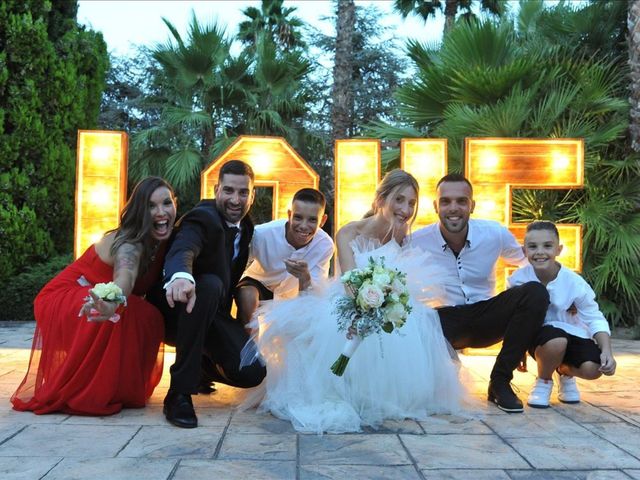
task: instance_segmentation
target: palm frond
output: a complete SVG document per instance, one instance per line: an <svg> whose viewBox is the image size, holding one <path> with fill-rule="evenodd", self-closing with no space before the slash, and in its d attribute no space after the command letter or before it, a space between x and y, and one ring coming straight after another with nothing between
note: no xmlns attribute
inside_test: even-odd
<svg viewBox="0 0 640 480"><path fill-rule="evenodd" d="M186 148L173 153L165 160L165 174L168 181L178 189L182 189L188 186L193 180L198 178L204 164L204 160L200 152Z"/></svg>

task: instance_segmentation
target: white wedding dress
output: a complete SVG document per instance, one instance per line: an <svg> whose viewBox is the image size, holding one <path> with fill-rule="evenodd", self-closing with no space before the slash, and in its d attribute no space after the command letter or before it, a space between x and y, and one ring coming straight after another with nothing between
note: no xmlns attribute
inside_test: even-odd
<svg viewBox="0 0 640 480"><path fill-rule="evenodd" d="M400 246L394 241L385 244L359 237L352 244L357 268L366 266L370 257L384 257L386 266L396 268L407 273L407 284L410 290L412 310L405 324L397 333L374 335L365 338L351 359L342 378L333 374L329 369L340 354L345 342L345 333L338 331L336 318L332 311L334 297L345 293L339 278L329 281L325 289L312 291L289 300L268 302L258 311L259 333L255 341L267 366L267 376L257 393L261 398L258 409L291 421L295 429L302 432L335 433L360 431L363 426L377 427L386 419L422 419L434 413L454 413L459 411L463 392L458 376L459 364L452 360L452 350L444 338L437 313L422 303L438 295L433 290L438 276L430 267L428 255L418 249Z"/></svg>

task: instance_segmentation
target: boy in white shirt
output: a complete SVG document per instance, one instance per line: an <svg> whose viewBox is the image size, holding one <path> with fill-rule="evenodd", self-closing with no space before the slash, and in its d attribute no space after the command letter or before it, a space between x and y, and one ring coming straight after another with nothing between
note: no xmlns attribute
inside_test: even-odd
<svg viewBox="0 0 640 480"><path fill-rule="evenodd" d="M304 188L295 193L288 215L288 219L276 220L256 226L251 244L251 257L252 261L237 286L236 301L238 308L237 318L245 325L249 323L261 300L270 300L274 298L290 298L324 280L328 277L330 261L334 251L334 243L330 236L321 229L327 219L325 197L320 191L310 188Z"/></svg>
<svg viewBox="0 0 640 480"><path fill-rule="evenodd" d="M529 352L537 361L538 377L528 399L528 405L535 408L548 408L553 385L552 375L556 372L559 383L558 399L565 403L579 403L580 395L574 378L595 379L603 375L614 375L617 364L612 354L609 327L595 300L595 294L583 277L554 261L562 249L557 228L551 221L536 221L528 225L524 243L525 253L530 264L519 269L511 275L508 282L510 288L530 281L538 281L547 287L550 297L550 304L542 327ZM568 311L573 304L578 314Z"/></svg>

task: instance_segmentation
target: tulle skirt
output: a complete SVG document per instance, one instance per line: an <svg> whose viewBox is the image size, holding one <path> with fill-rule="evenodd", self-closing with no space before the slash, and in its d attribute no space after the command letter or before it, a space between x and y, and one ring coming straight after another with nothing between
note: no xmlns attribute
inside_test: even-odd
<svg viewBox="0 0 640 480"><path fill-rule="evenodd" d="M341 352L346 340L344 331L339 333L333 307L333 297L344 293L342 285L334 279L324 291L307 293L291 300L266 302L256 317L260 330L255 340L266 363L268 373L260 394L259 410L268 411L280 418L291 421L295 429L302 432L325 432L338 433L359 431L364 426L378 427L386 419L423 419L432 413L459 413L464 392L458 377L459 364L451 358L456 356L443 336L438 315L433 309L415 302L406 323L397 333L373 335L365 338L353 355L343 376L335 376L329 369Z"/></svg>

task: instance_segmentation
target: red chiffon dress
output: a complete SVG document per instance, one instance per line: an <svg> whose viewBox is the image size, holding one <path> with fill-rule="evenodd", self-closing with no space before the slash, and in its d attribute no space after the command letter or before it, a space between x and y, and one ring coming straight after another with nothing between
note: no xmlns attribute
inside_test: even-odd
<svg viewBox="0 0 640 480"><path fill-rule="evenodd" d="M118 412L124 407L143 407L161 378L163 365L163 342L164 327L162 315L157 308L141 297L159 279L165 250L158 253L149 270L138 279L118 322L88 322L86 316L77 316L89 291L95 284L113 281L113 267L104 263L91 245L80 258L67 267L41 290L34 302L36 325L28 372L11 399L14 409L23 411L28 410L38 414L57 412L84 415L110 415ZM91 285L83 287L79 281L82 276Z"/></svg>

